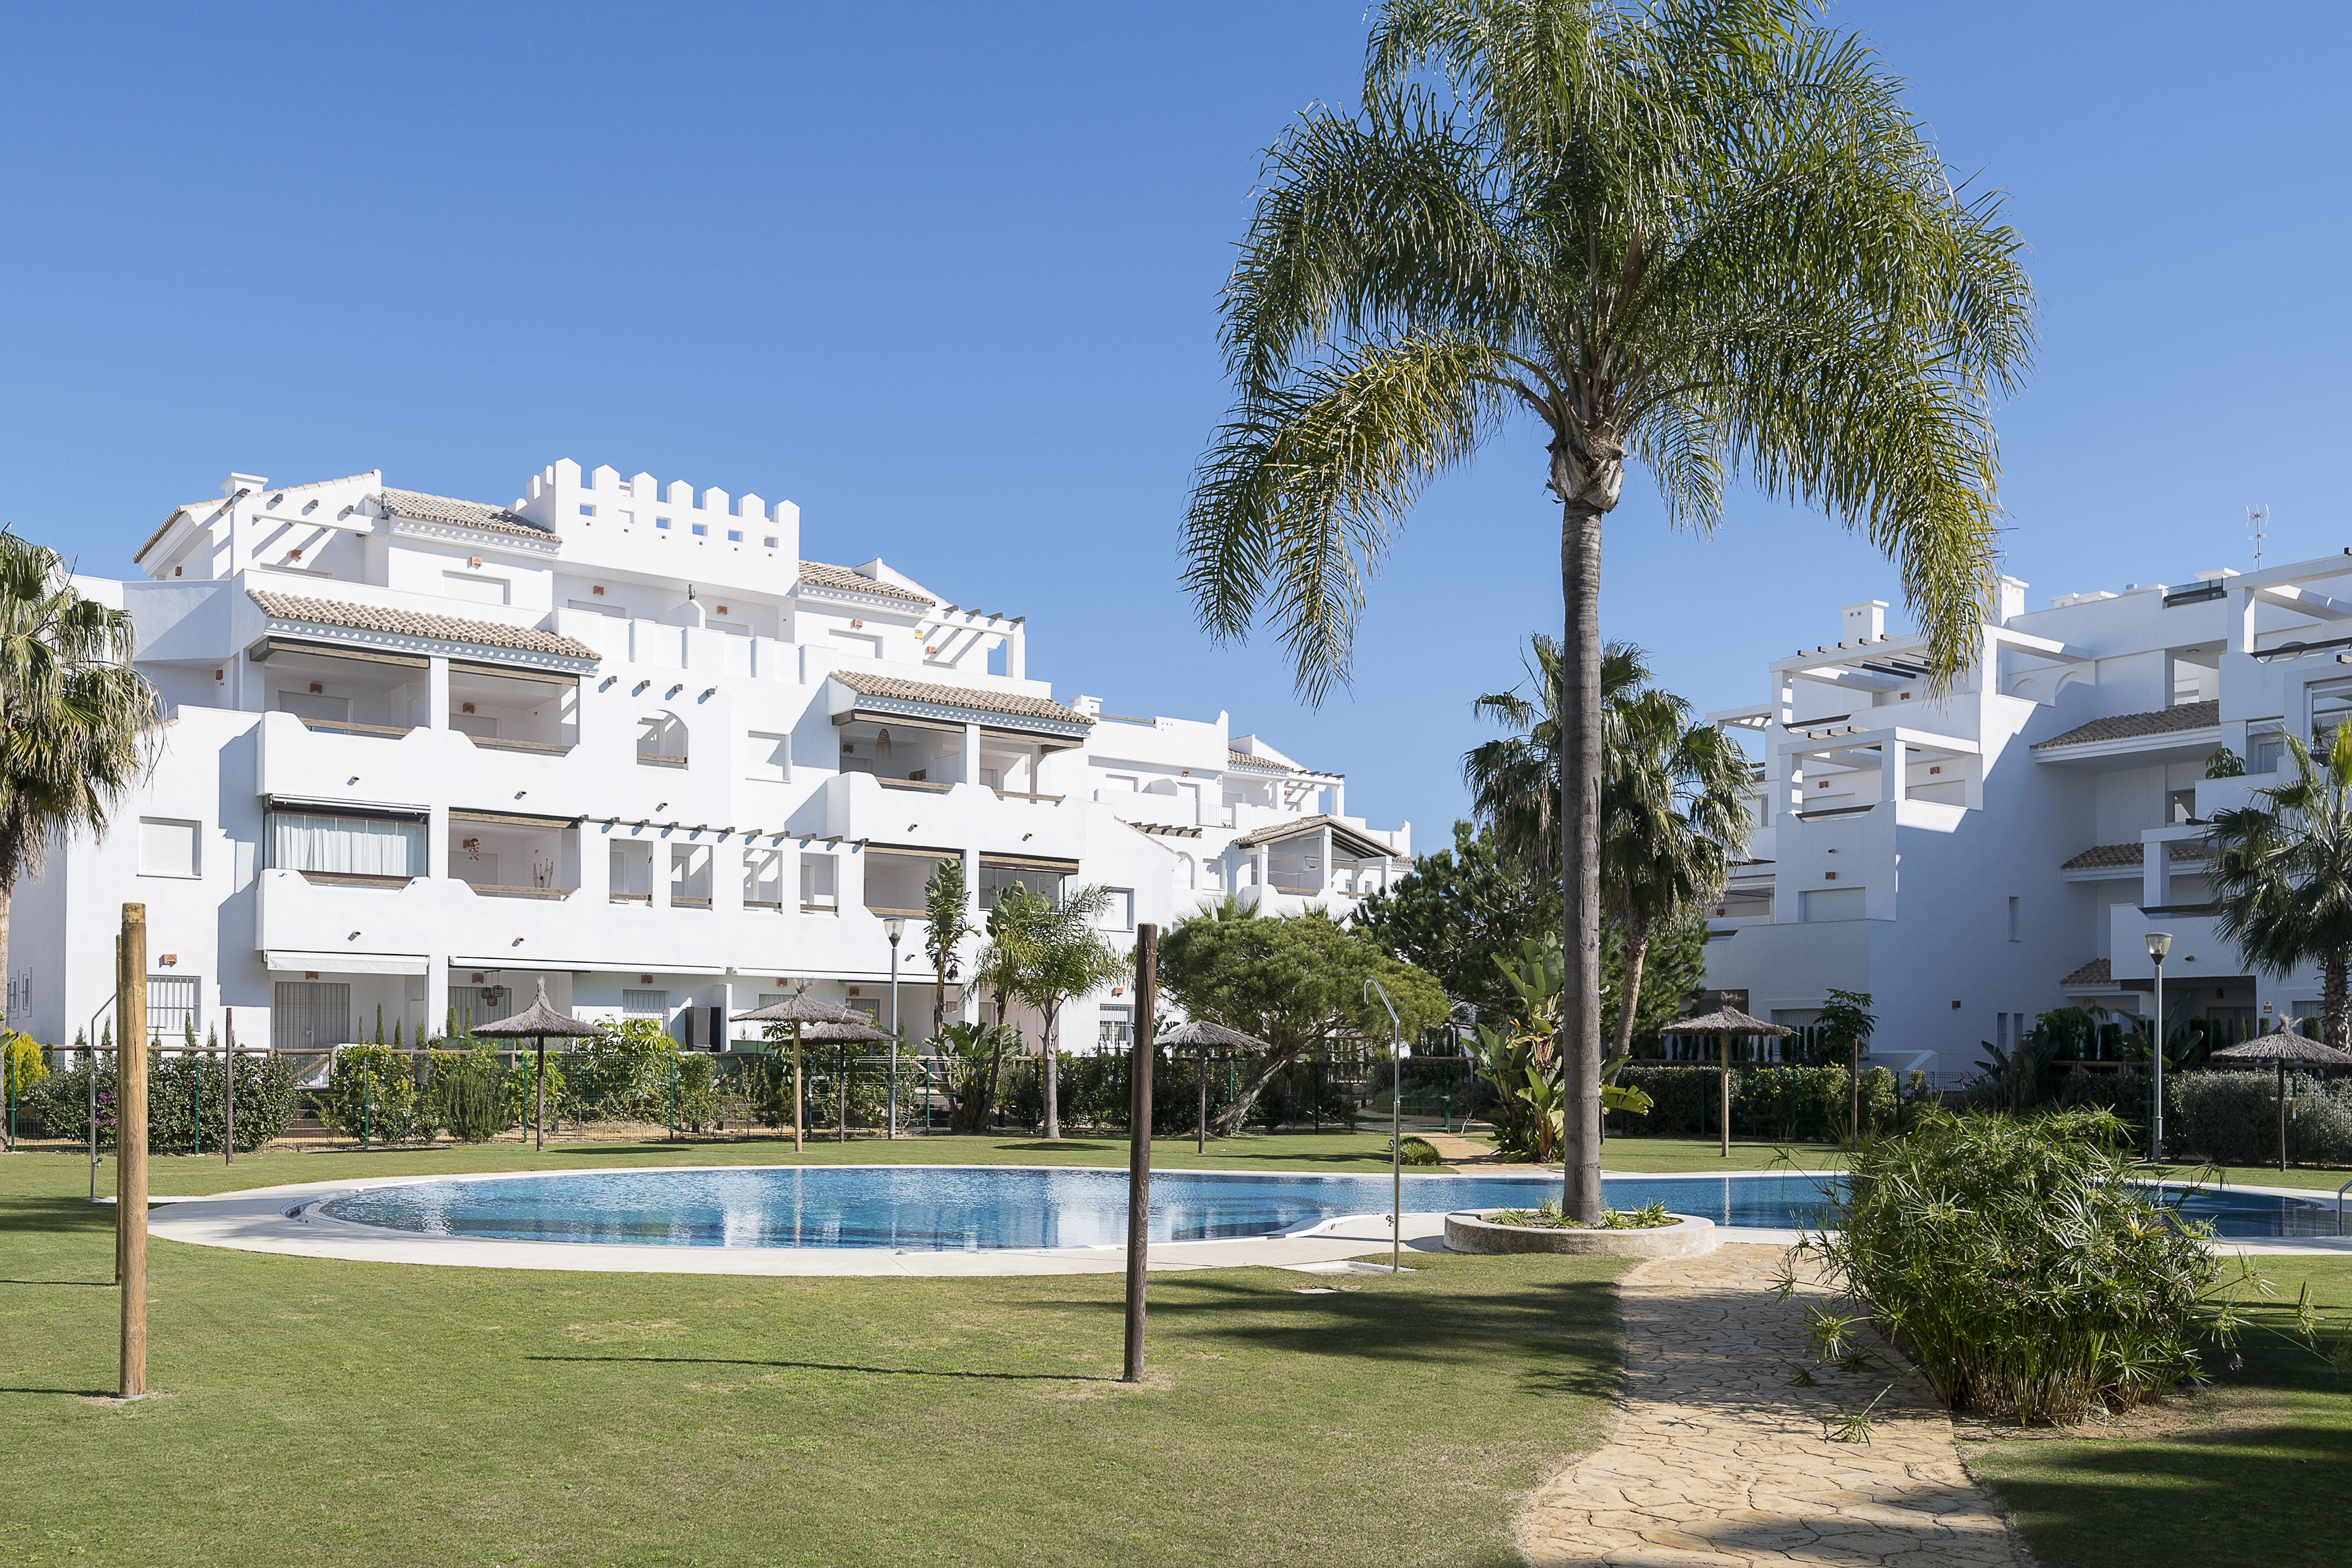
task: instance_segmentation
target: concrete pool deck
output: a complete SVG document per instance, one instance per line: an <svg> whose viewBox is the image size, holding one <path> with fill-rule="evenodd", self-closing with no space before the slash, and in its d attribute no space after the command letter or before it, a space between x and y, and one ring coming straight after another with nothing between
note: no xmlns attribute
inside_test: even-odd
<svg viewBox="0 0 2352 1568"><path fill-rule="evenodd" d="M1120 1273L1125 1268L1124 1246L940 1250L873 1247L728 1247L500 1240L400 1231L333 1219L318 1213L318 1205L359 1192L452 1179L439 1174L283 1184L204 1196L154 1198L151 1208L150 1235L173 1241L293 1257L477 1268L763 1277L1000 1277ZM1390 1250L1385 1212L1337 1218L1289 1236L1153 1243L1150 1265L1156 1272L1266 1266L1316 1271ZM2223 1241L2215 1249L2229 1254L2315 1256L2352 1254L2352 1237L2279 1242ZM1405 1214L1403 1245L1409 1252L1444 1252L1444 1210ZM1789 1246L1801 1238L1796 1230L1724 1226L1724 1242ZM1739 1180L1738 1175L1606 1172L1607 1177L1650 1180ZM605 1173L581 1170L469 1173L465 1179ZM2325 1201L2307 1189L2242 1186L2233 1190ZM655 1167L739 1171L760 1167Z"/></svg>

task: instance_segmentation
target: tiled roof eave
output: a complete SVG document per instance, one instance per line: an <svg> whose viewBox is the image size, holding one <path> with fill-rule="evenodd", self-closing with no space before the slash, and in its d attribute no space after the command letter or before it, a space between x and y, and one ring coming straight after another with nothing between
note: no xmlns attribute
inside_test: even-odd
<svg viewBox="0 0 2352 1568"><path fill-rule="evenodd" d="M2220 726L2219 700L2209 700L2161 710L2097 718L2049 740L2034 743L2031 750L2040 752L2063 748L2086 747L2167 736L2180 736Z"/></svg>
<svg viewBox="0 0 2352 1568"><path fill-rule="evenodd" d="M358 647L451 652L492 661L587 672L602 658L595 648L568 637L533 628L368 605L315 599L250 588L248 595L268 620L268 631Z"/></svg>
<svg viewBox="0 0 2352 1568"><path fill-rule="evenodd" d="M561 536L536 528L516 529L491 523L417 518L394 512L387 517L393 532L421 537L432 537L444 534L488 535L504 548L528 547L552 552L562 545Z"/></svg>
<svg viewBox="0 0 2352 1568"><path fill-rule="evenodd" d="M933 718L999 728L1020 727L1057 738L1084 739L1096 722L1092 717L1044 698L977 688L964 688L856 670L835 670L831 677L854 694L854 708L860 712L899 713L911 718Z"/></svg>

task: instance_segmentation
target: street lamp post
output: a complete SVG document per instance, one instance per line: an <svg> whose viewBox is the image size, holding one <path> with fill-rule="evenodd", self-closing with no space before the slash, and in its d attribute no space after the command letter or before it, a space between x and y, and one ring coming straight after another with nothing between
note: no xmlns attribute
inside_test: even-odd
<svg viewBox="0 0 2352 1568"><path fill-rule="evenodd" d="M1391 1216L1392 1236L1392 1274L1401 1272L1402 1224L1402 1140L1401 1110L1402 1089L1402 1064L1406 1056L1398 1016L1385 990L1375 978L1368 977L1365 984L1365 1000L1370 1001L1376 995L1392 1020L1391 1068L1392 1152L1392 1213Z"/></svg>
<svg viewBox="0 0 2352 1568"><path fill-rule="evenodd" d="M2164 1098L2163 1077L2165 1032L2163 964L2173 938L2169 932L2149 931L2146 936L2147 948L2154 965L2153 1089L2151 1128L2151 1161L2162 1163L2164 1140L2163 1122Z"/></svg>
<svg viewBox="0 0 2352 1568"><path fill-rule="evenodd" d="M885 917L884 924L891 952L890 984L890 1018L891 1031L887 1136L895 1139L898 1126L897 1097L898 1091L899 1028L900 1022L898 980L899 947L907 922L901 916Z"/></svg>

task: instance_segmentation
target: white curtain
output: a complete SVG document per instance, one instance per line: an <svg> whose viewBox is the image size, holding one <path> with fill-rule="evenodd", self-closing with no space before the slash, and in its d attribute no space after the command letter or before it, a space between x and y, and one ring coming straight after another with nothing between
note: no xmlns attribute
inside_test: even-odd
<svg viewBox="0 0 2352 1568"><path fill-rule="evenodd" d="M356 875L415 877L425 875L425 824L293 813L273 813L269 815L272 868Z"/></svg>

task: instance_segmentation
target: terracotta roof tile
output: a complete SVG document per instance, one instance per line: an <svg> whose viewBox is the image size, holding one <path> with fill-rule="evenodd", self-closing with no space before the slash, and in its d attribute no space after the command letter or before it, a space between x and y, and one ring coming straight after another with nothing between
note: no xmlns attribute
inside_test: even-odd
<svg viewBox="0 0 2352 1568"><path fill-rule="evenodd" d="M2213 727L2220 723L2218 700L2209 700L2147 712L2116 715L2095 720L2052 739L2035 744L2032 749L2085 744Z"/></svg>
<svg viewBox="0 0 2352 1568"><path fill-rule="evenodd" d="M522 535L546 542L560 542L559 536L506 509L466 500L385 487L376 494L380 503L399 515L421 521L462 526L497 532Z"/></svg>
<svg viewBox="0 0 2352 1568"><path fill-rule="evenodd" d="M2110 868L2137 868L2144 865L2144 846L2138 843L2095 846L2071 858L2062 864L2063 871ZM2210 859L2211 852L2203 842L2196 840L2170 840L2169 858L2175 862Z"/></svg>
<svg viewBox="0 0 2352 1568"><path fill-rule="evenodd" d="M2061 981L2062 987L2074 987L2113 984L2111 963L2108 959L2102 958L2092 960L2066 975Z"/></svg>
<svg viewBox="0 0 2352 1568"><path fill-rule="evenodd" d="M1288 764L1271 759L1259 757L1253 754L1228 750L1228 767L1244 767L1283 773L1294 771Z"/></svg>
<svg viewBox="0 0 2352 1568"><path fill-rule="evenodd" d="M1057 722L1092 725L1094 718L1048 699L982 689L910 680L858 670L835 670L832 677L861 695L878 699L933 704Z"/></svg>
<svg viewBox="0 0 2352 1568"><path fill-rule="evenodd" d="M272 617L330 626L551 654L593 660L601 657L594 648L571 638L528 627L429 614L384 606L310 598L261 590L249 590L250 597Z"/></svg>
<svg viewBox="0 0 2352 1568"><path fill-rule="evenodd" d="M1327 826L1332 830L1336 846L1343 846L1352 858L1398 858L1393 850L1360 829L1328 814L1317 814L1263 827L1235 837L1232 842L1234 847L1248 847L1285 841L1306 835L1318 834Z"/></svg>
<svg viewBox="0 0 2352 1568"><path fill-rule="evenodd" d="M867 577L845 567L803 559L799 563L799 582L835 590L899 600L919 605L930 605L937 602L930 596L897 584Z"/></svg>

